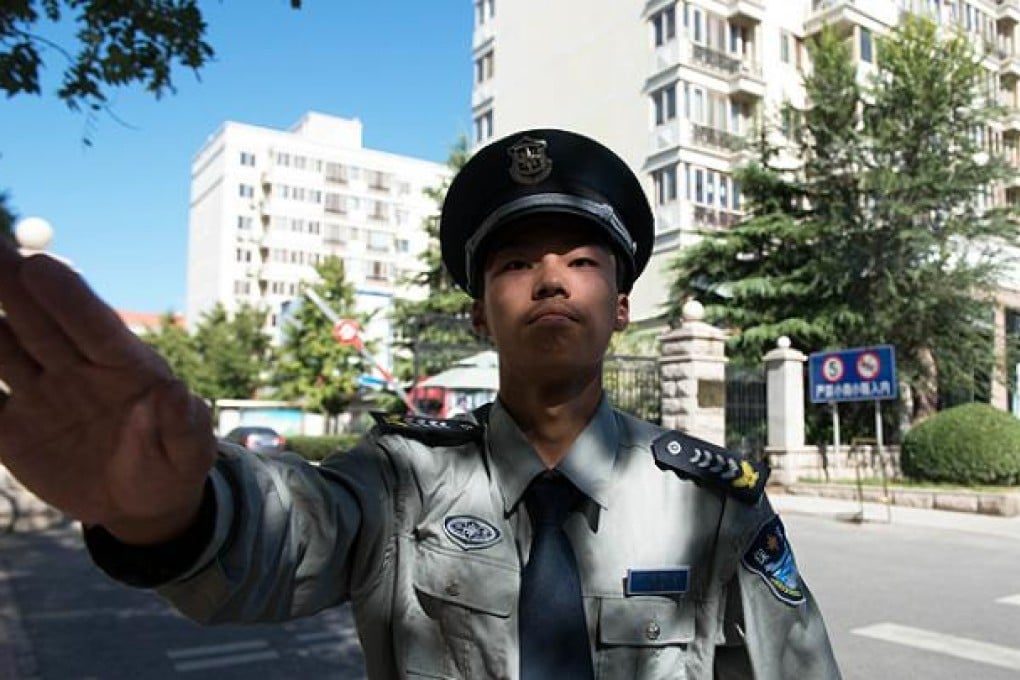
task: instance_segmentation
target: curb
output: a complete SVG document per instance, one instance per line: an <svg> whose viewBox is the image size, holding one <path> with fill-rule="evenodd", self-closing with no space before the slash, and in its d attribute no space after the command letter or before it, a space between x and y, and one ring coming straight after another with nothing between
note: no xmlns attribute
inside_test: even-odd
<svg viewBox="0 0 1020 680"><path fill-rule="evenodd" d="M882 488L871 486L862 487L863 501L867 503L890 503L897 506L927 510L937 510L1003 517L1014 517L1020 514L1020 490L985 491L926 489L915 489L890 485L888 489L889 497L885 496ZM859 502L857 486L845 484L814 484L798 483L781 487L781 493L794 496L805 496Z"/></svg>

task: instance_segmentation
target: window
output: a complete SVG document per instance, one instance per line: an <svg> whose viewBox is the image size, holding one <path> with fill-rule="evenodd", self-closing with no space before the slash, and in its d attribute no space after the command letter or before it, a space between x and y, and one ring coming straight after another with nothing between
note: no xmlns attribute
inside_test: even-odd
<svg viewBox="0 0 1020 680"><path fill-rule="evenodd" d="M345 197L335 193L325 193L324 209L329 212L340 213L347 213Z"/></svg>
<svg viewBox="0 0 1020 680"><path fill-rule="evenodd" d="M234 280L234 294L238 296L245 296L249 295L250 291L250 285L249 281L243 280Z"/></svg>
<svg viewBox="0 0 1020 680"><path fill-rule="evenodd" d="M493 77L494 73L494 51L490 50L475 60L475 81L477 85L487 81Z"/></svg>
<svg viewBox="0 0 1020 680"><path fill-rule="evenodd" d="M670 6L653 15L650 20L653 28L654 40L655 47L661 46L675 39L676 32L675 19L675 6Z"/></svg>
<svg viewBox="0 0 1020 680"><path fill-rule="evenodd" d="M290 167L290 154L282 152L278 152L275 157L275 164L281 166L286 167Z"/></svg>
<svg viewBox="0 0 1020 680"><path fill-rule="evenodd" d="M410 241L407 239L396 239L395 244L395 248L396 252L401 253L408 253L410 249Z"/></svg>
<svg viewBox="0 0 1020 680"><path fill-rule="evenodd" d="M873 63L873 58L872 35L869 29L862 27L860 29L860 59L865 62L869 63Z"/></svg>
<svg viewBox="0 0 1020 680"><path fill-rule="evenodd" d="M656 125L661 125L676 118L676 84L671 84L653 92L651 96L653 101L655 120Z"/></svg>
<svg viewBox="0 0 1020 680"><path fill-rule="evenodd" d="M493 111L490 109L481 114L474 119L475 142L480 143L490 139L493 135Z"/></svg>
<svg viewBox="0 0 1020 680"><path fill-rule="evenodd" d="M324 240L333 243L342 243L346 240L343 237L344 230L340 224L327 222L325 226Z"/></svg>
<svg viewBox="0 0 1020 680"><path fill-rule="evenodd" d="M239 215L237 219L237 229L244 231L251 230L253 225L253 218L249 216L241 216Z"/></svg>
<svg viewBox="0 0 1020 680"><path fill-rule="evenodd" d="M377 231L369 231L368 234L367 249L376 252L388 252L391 240L391 239L388 233Z"/></svg>
<svg viewBox="0 0 1020 680"><path fill-rule="evenodd" d="M240 164L243 166L255 166L255 156L253 153L241 151L240 154Z"/></svg>
<svg viewBox="0 0 1020 680"><path fill-rule="evenodd" d="M307 158L304 156L296 155L294 158L294 167L297 169L304 170L307 166Z"/></svg>
<svg viewBox="0 0 1020 680"><path fill-rule="evenodd" d="M781 30L780 35L780 59L782 63L789 64L791 63L791 48L792 36L786 30Z"/></svg>
<svg viewBox="0 0 1020 680"><path fill-rule="evenodd" d="M655 192L656 204L663 205L673 202L677 199L677 169L675 164L655 171L652 173Z"/></svg>
<svg viewBox="0 0 1020 680"><path fill-rule="evenodd" d="M694 169L694 202L701 204L704 204L705 200L704 193L704 175L705 171L701 169Z"/></svg>
<svg viewBox="0 0 1020 680"><path fill-rule="evenodd" d="M243 183L239 185L239 193L240 197L245 198L254 198L254 187L251 185L243 184Z"/></svg>

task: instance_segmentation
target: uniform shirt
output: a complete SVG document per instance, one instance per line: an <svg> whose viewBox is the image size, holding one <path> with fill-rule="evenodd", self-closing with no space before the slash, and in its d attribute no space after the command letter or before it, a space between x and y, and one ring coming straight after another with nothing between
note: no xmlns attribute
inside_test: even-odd
<svg viewBox="0 0 1020 680"><path fill-rule="evenodd" d="M490 410L483 440L429 440L428 433L404 434L377 428L350 453L328 459L317 469L292 456L268 457L224 447L210 478L213 500L208 537L187 569L158 584L158 591L186 615L201 622L266 622L301 616L347 601L352 604L370 678L516 678L518 674L517 607L522 567L527 561L532 532L521 498L532 479L546 467L498 400ZM656 467L650 445L663 430L616 411L605 400L557 468L585 495L585 502L564 524L577 558L596 678L673 678L839 678L839 674L817 605L798 575L781 526L765 497L750 505ZM127 549L90 539L93 558L113 576L139 584L138 562L122 559ZM628 571L636 568L671 577L665 592L628 592Z"/></svg>

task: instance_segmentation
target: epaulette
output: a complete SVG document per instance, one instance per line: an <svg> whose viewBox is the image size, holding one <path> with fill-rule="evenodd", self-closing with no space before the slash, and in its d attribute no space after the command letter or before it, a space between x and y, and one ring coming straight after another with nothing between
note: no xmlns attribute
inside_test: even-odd
<svg viewBox="0 0 1020 680"><path fill-rule="evenodd" d="M704 483L721 490L743 502L753 504L762 496L770 471L763 463L753 463L721 447L676 431L669 431L656 438L652 443L652 450L657 464L660 468L673 470L680 476Z"/></svg>
<svg viewBox="0 0 1020 680"><path fill-rule="evenodd" d="M425 416L392 414L380 412L371 412L372 416L383 433L394 433L420 441L426 444L447 446L467 443L471 441L480 441L483 436L483 427L466 420L433 418Z"/></svg>

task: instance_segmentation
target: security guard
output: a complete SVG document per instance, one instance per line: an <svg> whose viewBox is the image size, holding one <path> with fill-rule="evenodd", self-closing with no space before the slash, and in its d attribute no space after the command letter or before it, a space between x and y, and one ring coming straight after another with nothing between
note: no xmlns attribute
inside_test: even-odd
<svg viewBox="0 0 1020 680"><path fill-rule="evenodd" d="M104 440L111 453L92 456L120 474L84 475L99 509L72 502L61 486L40 478L27 434L11 435L4 419L21 394L34 394L30 368L46 365L18 339L40 329L30 318L50 314L82 362L97 370L113 366L118 338L102 340L100 322L87 332L68 330L78 310L61 308L56 295L32 293L58 281L94 319L104 313L89 292L49 265L27 266L0 250L0 266L20 266L20 278L0 276L0 299L8 307L18 292L40 302L36 308L11 307L0 331L0 376L12 384L12 398L0 412L0 451L22 479L87 522L86 540L94 560L115 579L157 590L185 614L201 622L258 622L286 620L350 601L371 678L839 678L820 612L799 573L782 524L763 493L768 471L705 442L634 419L612 408L602 391L602 360L611 335L628 323L628 292L650 257L653 219L638 180L616 155L591 139L561 130L530 130L502 139L476 153L451 184L441 216L442 259L457 283L474 297L474 324L491 338L500 356L500 397L465 421L386 416L352 451L313 468L294 456L265 457L204 441L208 418L151 357L132 345L136 360L114 365L151 374L147 389L128 390Z"/></svg>

